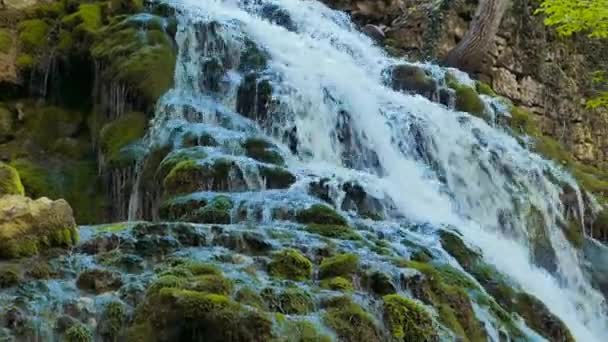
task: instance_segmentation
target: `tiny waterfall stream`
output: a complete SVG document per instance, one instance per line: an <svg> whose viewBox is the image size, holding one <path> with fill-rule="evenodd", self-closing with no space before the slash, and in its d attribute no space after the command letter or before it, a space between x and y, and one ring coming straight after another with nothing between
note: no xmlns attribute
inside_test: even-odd
<svg viewBox="0 0 608 342"><path fill-rule="evenodd" d="M404 217L415 222L457 227L470 243L480 248L485 259L541 300L566 323L578 341L599 341L608 334L606 307L602 295L592 288L581 269L579 257L557 226L562 217L561 189L556 180L578 190L574 180L551 163L528 151L503 129L489 125L481 119L445 108L422 97L397 92L387 86L386 69L403 62L389 57L366 36L358 31L345 14L329 9L319 2L302 0L224 1L173 0L165 2L178 9L180 24L177 39L180 51L174 89L161 100L149 139L153 141L167 139L168 126L186 120L191 105L205 115L200 122L215 129L226 141L257 132L254 124L231 113L238 103L238 84L248 75L237 67L243 51L251 40L269 56L268 64L257 73L257 92L265 82L272 86L272 100L258 95L252 107L249 117L257 120L263 131L284 144L290 170L299 176L295 188L313 178L356 179L369 191L391 203L394 220ZM525 207L532 205L541 211L556 259L556 268L552 274L531 263L530 233L527 229ZM446 70L433 65L421 65L438 79L443 79ZM216 60L228 70L223 76L211 67ZM581 192L576 190L581 211L582 207ZM471 82L466 76L457 73L463 82ZM248 184L249 190L261 189L254 184ZM495 108L495 115L506 115ZM295 140L298 146L287 146ZM338 192L335 203L341 203Z"/></svg>
<svg viewBox="0 0 608 342"><path fill-rule="evenodd" d="M491 342L552 340L513 314L516 336L496 311L485 284L443 245L442 232L454 232L511 286L535 297L566 325L577 342L605 341L608 334L608 306L603 295L593 287L580 250L572 245L562 228L574 220L584 228L585 211L597 209L570 174L527 148L528 137L516 137L504 123L510 106L499 98L481 95L487 115L485 119L454 109L454 92L447 83L448 76L467 86L476 84L465 73L428 63L414 63L390 56L344 14L313 0L155 0L177 16L176 44L178 52L173 87L158 100L146 137L128 146L141 159L114 174L121 179L113 183L121 203L111 203L127 223L81 227L81 242L70 254L49 261L63 270L63 278L29 282L0 293L0 307L18 304L34 317L36 341L62 341L54 320L64 311L89 325L105 341L102 307L116 298L133 314L153 282L163 275L174 257L213 263L234 283L233 293L245 286L283 291L288 281L272 279L267 270L271 252L291 248L300 249L315 263L337 251L358 254L364 271L379 271L389 276L397 292L415 298L402 274L415 269L397 264L422 250L476 286L471 299L473 315L483 324L484 335ZM358 238L327 236L313 232L297 219L302 210L317 204L329 204L348 220L348 226ZM394 89L391 79L394 68L405 65L424 70L436 86L427 97ZM76 284L83 270L106 268L117 274L119 284L104 293L85 292ZM196 190L166 181L180 160L194 164ZM337 335L324 323L321 303L313 311L289 316L287 320L307 320L334 341ZM229 217L213 216L211 222L187 215L213 205L219 198L230 201ZM378 298L357 289L350 295L384 325ZM317 303L336 293L310 280L295 284L311 293ZM118 87L104 101L116 108L115 116L123 116L126 89ZM127 19L142 25L160 18L150 14L138 14ZM440 326L440 341L459 341L449 327ZM543 311L540 323L559 330ZM134 183L130 196L122 196L126 184ZM356 274L355 289L366 287ZM437 318L436 307L424 305ZM309 341L287 338L276 341Z"/></svg>

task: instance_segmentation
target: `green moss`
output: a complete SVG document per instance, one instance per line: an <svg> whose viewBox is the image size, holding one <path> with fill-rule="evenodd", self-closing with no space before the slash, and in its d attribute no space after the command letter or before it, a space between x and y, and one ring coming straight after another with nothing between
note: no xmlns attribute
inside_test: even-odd
<svg viewBox="0 0 608 342"><path fill-rule="evenodd" d="M381 341L379 330L374 318L369 314L360 306L347 299L341 301L341 305L330 307L323 316L323 320L326 325L333 329L340 340L355 342L370 342Z"/></svg>
<svg viewBox="0 0 608 342"><path fill-rule="evenodd" d="M187 289L196 291L200 292L204 292L216 294L221 295L230 295L232 291L233 287L233 282L229 279L226 278L221 275L207 274L209 275L201 275L188 279Z"/></svg>
<svg viewBox="0 0 608 342"><path fill-rule="evenodd" d="M13 43L13 39L11 34L9 30L4 29L0 29L0 53L5 53L3 54L9 53L12 47Z"/></svg>
<svg viewBox="0 0 608 342"><path fill-rule="evenodd" d="M494 92L494 91L491 86L486 83L479 81L475 81L476 90L479 94L486 95L494 97L498 95Z"/></svg>
<svg viewBox="0 0 608 342"><path fill-rule="evenodd" d="M359 271L359 257L354 254L340 254L333 257L325 258L322 262L319 269L319 275L322 279L339 276L346 277L350 276L355 273Z"/></svg>
<svg viewBox="0 0 608 342"><path fill-rule="evenodd" d="M290 172L288 170L281 167L271 167L261 166L259 169L260 174L265 180L265 184L267 189L282 189L289 188L296 181L296 177Z"/></svg>
<svg viewBox="0 0 608 342"><path fill-rule="evenodd" d="M93 335L89 328L84 325L80 323L76 323L66 331L65 338L66 342L94 342Z"/></svg>
<svg viewBox="0 0 608 342"><path fill-rule="evenodd" d="M18 26L18 32L19 42L23 51L30 53L35 52L43 48L47 44L47 40L50 29L49 24L43 20L39 19L33 19L20 22Z"/></svg>
<svg viewBox="0 0 608 342"><path fill-rule="evenodd" d="M140 335L134 340L194 340L217 341L267 341L273 338L271 321L265 314L245 307L225 296L171 288L166 288L159 291L156 295L148 296L142 307L138 308L138 313L135 319L136 324L131 330L131 335L136 332ZM148 325L155 329L145 329Z"/></svg>
<svg viewBox="0 0 608 342"><path fill-rule="evenodd" d="M34 65L35 61L32 55L28 54L21 54L16 58L16 63L17 67L21 70L26 70L32 68Z"/></svg>
<svg viewBox="0 0 608 342"><path fill-rule="evenodd" d="M310 279L312 275L312 263L308 258L298 251L294 249L285 249L273 255L273 259L269 265L269 272L271 276L281 278L301 281Z"/></svg>
<svg viewBox="0 0 608 342"><path fill-rule="evenodd" d="M347 226L348 224L345 218L340 215L336 211L325 205L319 204L315 204L309 208L301 211L297 214L296 219L299 223L308 224L321 224L336 225Z"/></svg>
<svg viewBox="0 0 608 342"><path fill-rule="evenodd" d="M277 320L280 324L280 336L275 342L331 342L333 341L331 337L320 332L316 325L309 321L299 320L288 320L285 319L281 320Z"/></svg>
<svg viewBox="0 0 608 342"><path fill-rule="evenodd" d="M24 188L22 183L17 170L13 167L7 164L0 162L0 195L25 195Z"/></svg>
<svg viewBox="0 0 608 342"><path fill-rule="evenodd" d="M251 288L249 287L243 287L236 292L235 296L235 300L241 303L258 309L265 310L267 309L266 303L260 294Z"/></svg>
<svg viewBox="0 0 608 342"><path fill-rule="evenodd" d="M332 290L336 291L347 292L352 292L354 289L352 281L347 279L343 277L336 277L330 278L321 281L320 286L323 288Z"/></svg>
<svg viewBox="0 0 608 342"><path fill-rule="evenodd" d="M6 288L18 285L21 280L21 276L17 268L13 266L5 266L0 269L0 289Z"/></svg>
<svg viewBox="0 0 608 342"><path fill-rule="evenodd" d="M179 163L185 161L193 161L202 160L206 158L207 154L203 148L196 146L194 147L181 149L173 151L166 156L162 161L159 166L157 172L158 177L162 179L167 176L170 171Z"/></svg>
<svg viewBox="0 0 608 342"><path fill-rule="evenodd" d="M467 112L476 116L481 117L485 117L485 105L479 96L473 88L466 86L459 86L454 90L456 91L455 96L456 96L455 109L461 111Z"/></svg>
<svg viewBox="0 0 608 342"><path fill-rule="evenodd" d="M102 76L109 80L125 84L143 96L147 103L151 105L173 85L173 73L176 61L176 54L172 40L161 28L150 27L146 30L139 26L136 21L126 19L108 26L100 30L98 37L92 47L91 52L94 58L106 62L107 68Z"/></svg>
<svg viewBox="0 0 608 342"><path fill-rule="evenodd" d="M109 163L120 162L124 157L123 148L139 139L143 137L145 133L147 125L147 118L141 113L134 112L125 115L105 125L100 132L100 148L106 159Z"/></svg>
<svg viewBox="0 0 608 342"><path fill-rule="evenodd" d="M314 310L314 306L313 299L309 293L303 290L296 288L289 288L277 293L272 288L267 288L262 291L262 297L265 301L267 306L270 310L290 315L305 315Z"/></svg>
<svg viewBox="0 0 608 342"><path fill-rule="evenodd" d="M281 156L277 151L273 150L274 146L265 140L256 138L249 138L242 144L247 156L262 162L276 164L280 165L284 164L284 160Z"/></svg>
<svg viewBox="0 0 608 342"><path fill-rule="evenodd" d="M190 193L201 190L204 187L219 190L226 189L230 181L230 171L233 166L232 162L224 159L217 159L211 164L201 164L191 160L186 160L178 163L169 173L164 179L164 189L169 194L175 194Z"/></svg>
<svg viewBox="0 0 608 342"><path fill-rule="evenodd" d="M431 341L437 338L432 319L429 313L421 306L415 302L399 295L388 295L383 297L384 305L384 320L388 327L394 341L410 341L414 342L423 341Z"/></svg>
<svg viewBox="0 0 608 342"><path fill-rule="evenodd" d="M540 136L541 133L533 117L533 114L521 107L513 106L510 110L511 118L509 122L510 127L518 134L525 134L534 137Z"/></svg>
<svg viewBox="0 0 608 342"><path fill-rule="evenodd" d="M366 287L373 293L377 295L382 296L395 293L396 292L396 288L392 281L391 277L385 273L379 271L375 271L367 274L363 277L363 281Z"/></svg>
<svg viewBox="0 0 608 342"><path fill-rule="evenodd" d="M144 9L144 0L109 0L109 9L112 14L115 15L127 13L135 13Z"/></svg>
<svg viewBox="0 0 608 342"><path fill-rule="evenodd" d="M79 6L78 11L63 18L62 23L70 28L90 33L97 31L102 25L102 4L96 3L84 3Z"/></svg>
<svg viewBox="0 0 608 342"><path fill-rule="evenodd" d="M351 227L347 226L326 224L311 224L306 227L307 231L311 233L331 238L334 238L344 240L360 240L361 238Z"/></svg>
<svg viewBox="0 0 608 342"><path fill-rule="evenodd" d="M115 339L119 337L121 332L124 328L125 324L127 320L127 314L124 306L121 302L115 301L107 303L104 309L103 316L103 323L106 327L104 335L112 339Z"/></svg>
<svg viewBox="0 0 608 342"><path fill-rule="evenodd" d="M205 206L195 211L189 218L191 221L199 223L222 224L229 224L231 220L231 216L230 212L233 206L232 202L229 197L223 196L217 196Z"/></svg>

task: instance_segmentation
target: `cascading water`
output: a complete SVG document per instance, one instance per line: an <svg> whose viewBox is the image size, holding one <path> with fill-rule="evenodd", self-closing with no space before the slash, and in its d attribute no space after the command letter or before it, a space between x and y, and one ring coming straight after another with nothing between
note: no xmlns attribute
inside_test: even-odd
<svg viewBox="0 0 608 342"><path fill-rule="evenodd" d="M401 218L438 227L456 226L469 243L480 248L485 261L494 265L524 289L544 302L551 311L565 322L577 341L601 341L608 333L608 316L604 299L590 284L582 270L578 253L567 240L559 227L564 221L564 206L560 198L565 183L575 190L582 211L581 193L572 178L547 161L529 151L503 129L468 114L454 111L421 97L398 92L387 86L387 70L404 61L388 57L371 39L358 32L345 14L329 9L319 2L302 0L247 1L227 0L164 0L178 10L179 26L177 37L179 56L174 88L160 100L147 143L153 147L175 138L175 132L186 127L214 131L214 138L227 142L263 132L280 142L289 168L299 179L291 188L296 192L321 177L343 181L355 178L368 191L383 199L389 221L398 222ZM238 68L247 57L242 52L252 42L268 55L268 62L258 70L249 87L256 96L248 104L239 99L242 85L250 76ZM526 219L532 210L539 211L554 255L548 266L534 259L534 235ZM241 190L262 190L267 187L256 173L246 172L246 159L238 163L245 180ZM140 218L140 201L137 194L131 197L130 219ZM276 196L264 191L258 200L253 193L242 192L242 198L272 202ZM446 70L432 65L420 65L442 80ZM345 196L339 189L330 194L339 207ZM234 113L235 109L258 122L253 122ZM270 215L263 215L262 221L270 221ZM284 196L283 201L298 199ZM452 71L466 82L466 77Z"/></svg>

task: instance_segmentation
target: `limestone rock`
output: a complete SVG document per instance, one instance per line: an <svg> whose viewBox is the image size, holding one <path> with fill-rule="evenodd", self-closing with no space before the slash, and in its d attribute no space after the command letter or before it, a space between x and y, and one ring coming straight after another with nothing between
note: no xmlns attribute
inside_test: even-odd
<svg viewBox="0 0 608 342"><path fill-rule="evenodd" d="M35 200L19 195L7 195L0 198L0 258L11 258L34 255L49 247L70 247L78 241L78 235L76 225L70 205L64 200L53 201L47 198L42 198Z"/></svg>

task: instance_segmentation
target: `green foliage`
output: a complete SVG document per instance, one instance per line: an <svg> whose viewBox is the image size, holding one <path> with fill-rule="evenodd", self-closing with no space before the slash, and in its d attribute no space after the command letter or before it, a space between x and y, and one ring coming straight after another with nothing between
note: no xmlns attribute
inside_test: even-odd
<svg viewBox="0 0 608 342"><path fill-rule="evenodd" d="M10 50L13 44L13 39L10 32L8 30L4 29L0 29L0 53L8 53Z"/></svg>
<svg viewBox="0 0 608 342"><path fill-rule="evenodd" d="M300 281L311 279L312 274L312 263L308 258L298 251L294 249L285 249L273 255L273 259L269 265L269 274L275 277Z"/></svg>
<svg viewBox="0 0 608 342"><path fill-rule="evenodd" d="M80 5L78 11L63 18L62 23L73 29L84 31L88 33L92 33L99 29L102 25L102 5L98 3L84 3Z"/></svg>
<svg viewBox="0 0 608 342"><path fill-rule="evenodd" d="M66 331L66 337L65 335L66 342L93 342L93 335L89 328L81 323L76 323Z"/></svg>
<svg viewBox="0 0 608 342"><path fill-rule="evenodd" d="M536 13L541 13L546 15L545 24L549 26L555 26L559 34L566 36L570 36L576 33L581 32L588 33L591 38L608 38L608 0L588 0L584 1L578 0L544 0Z"/></svg>

